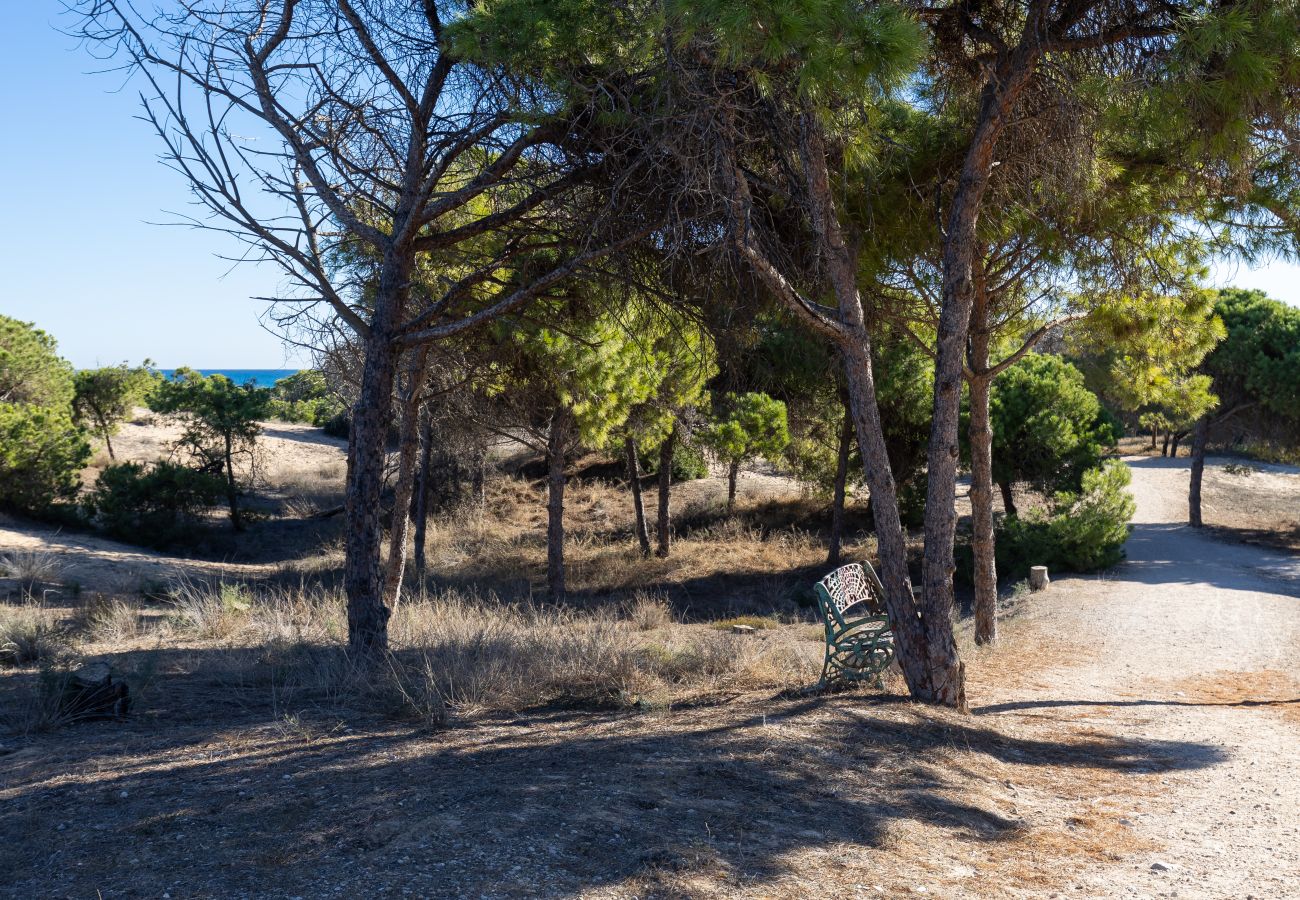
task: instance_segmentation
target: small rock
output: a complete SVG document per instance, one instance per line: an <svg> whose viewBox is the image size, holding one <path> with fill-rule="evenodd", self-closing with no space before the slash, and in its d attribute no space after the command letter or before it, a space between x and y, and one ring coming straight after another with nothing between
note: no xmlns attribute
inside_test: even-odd
<svg viewBox="0 0 1300 900"><path fill-rule="evenodd" d="M1157 861L1151 864L1150 869L1157 872L1165 872L1170 871L1171 867L1170 865Z"/></svg>

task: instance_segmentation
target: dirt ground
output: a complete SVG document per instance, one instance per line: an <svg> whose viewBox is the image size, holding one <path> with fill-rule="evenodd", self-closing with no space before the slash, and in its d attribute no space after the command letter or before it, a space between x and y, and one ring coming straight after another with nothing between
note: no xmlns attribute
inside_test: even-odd
<svg viewBox="0 0 1300 900"><path fill-rule="evenodd" d="M1294 753L1300 727L1300 561L1294 556L1194 532L1183 526L1187 461L1130 457L1138 510L1125 564L1102 576L1057 578L1049 591L1018 599L997 649L966 649L971 715L919 708L891 689L815 696L767 691L721 694L674 707L615 711L551 708L477 719L434 731L365 717L337 720L310 709L283 709L274 718L244 702L246 685L217 686L197 678L202 650L159 647L161 677L133 718L0 741L0 833L20 838L0 843L0 895L18 897L312 897L317 896L580 897L1277 897L1300 895L1300 764ZM115 575L146 563L91 543L83 553ZM0 532L0 550L35 537L8 527ZM1214 461L1211 483L1233 479Z"/></svg>

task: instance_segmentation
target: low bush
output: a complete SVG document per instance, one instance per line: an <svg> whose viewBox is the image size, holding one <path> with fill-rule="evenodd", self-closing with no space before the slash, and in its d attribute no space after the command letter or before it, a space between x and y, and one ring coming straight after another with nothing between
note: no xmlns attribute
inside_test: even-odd
<svg viewBox="0 0 1300 900"><path fill-rule="evenodd" d="M225 483L221 477L167 461L160 461L151 465L128 463L110 466L103 470L95 487L85 502L87 513L108 534L134 543L163 547L180 542L191 536L198 517L221 500L225 491Z"/></svg>
<svg viewBox="0 0 1300 900"><path fill-rule="evenodd" d="M674 451L671 472L671 477L674 482L692 481L707 477L709 473L708 463L701 449L687 442L676 447ZM643 469L647 475L657 475L659 461L657 453L648 453L643 455Z"/></svg>
<svg viewBox="0 0 1300 900"><path fill-rule="evenodd" d="M1135 503L1126 489L1131 480L1128 468L1116 459L1083 473L1080 493L1057 493L1048 508L1005 520L997 540L998 569L1002 576L1023 577L1032 565L1047 565L1051 570L1086 572L1112 567L1123 558L1123 545L1128 535L1128 523L1135 510Z"/></svg>

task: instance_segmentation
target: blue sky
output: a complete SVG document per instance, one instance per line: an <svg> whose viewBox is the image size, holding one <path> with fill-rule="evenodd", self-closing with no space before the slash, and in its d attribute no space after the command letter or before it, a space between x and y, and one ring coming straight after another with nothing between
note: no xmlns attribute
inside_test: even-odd
<svg viewBox="0 0 1300 900"><path fill-rule="evenodd" d="M130 85L121 91L122 75L90 74L97 64L72 40L55 30L61 21L59 0L5 0L0 22L0 172L4 172L3 213L0 217L0 262L5 274L0 313L37 323L58 339L62 353L79 367L151 358L164 367L282 368L300 365L303 361L258 323L266 304L249 298L274 293L281 278L269 267L233 266L217 256L238 250L232 239L206 231L148 223L171 221L191 208L185 182L157 161L158 141L148 125L137 120L139 101ZM1300 267L1276 263L1254 271L1229 263L1216 268L1215 282L1260 288L1292 304L1300 304Z"/></svg>

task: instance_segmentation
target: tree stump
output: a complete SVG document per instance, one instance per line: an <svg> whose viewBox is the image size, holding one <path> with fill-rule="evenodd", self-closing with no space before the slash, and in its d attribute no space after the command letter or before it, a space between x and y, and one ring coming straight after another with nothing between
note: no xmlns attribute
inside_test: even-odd
<svg viewBox="0 0 1300 900"><path fill-rule="evenodd" d="M1050 584L1047 566L1032 566L1029 571L1029 583L1032 591L1040 591L1046 589Z"/></svg>
<svg viewBox="0 0 1300 900"><path fill-rule="evenodd" d="M60 713L69 720L78 721L121 718L128 713L130 705L129 688L125 682L113 678L111 669L107 663L97 662L85 665L70 675L64 684L59 705Z"/></svg>

